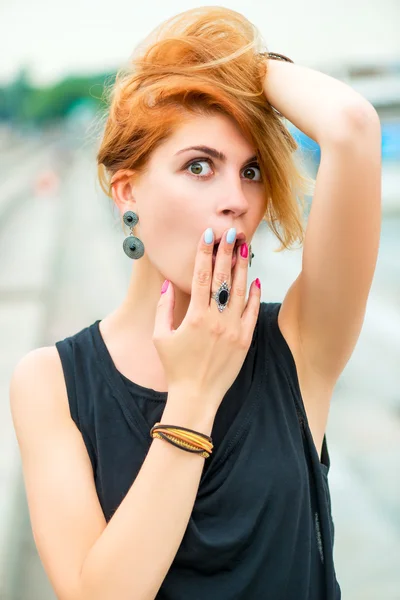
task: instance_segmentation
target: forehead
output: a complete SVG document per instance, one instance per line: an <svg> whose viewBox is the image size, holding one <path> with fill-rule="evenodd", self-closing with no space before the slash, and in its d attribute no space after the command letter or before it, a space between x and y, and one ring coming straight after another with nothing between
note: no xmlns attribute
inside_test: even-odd
<svg viewBox="0 0 400 600"><path fill-rule="evenodd" d="M199 146L211 146L224 153L228 159L233 159L237 157L239 160L251 153L254 153L254 147L247 141L236 122L231 118L222 114L215 114L211 115L188 115L165 142L159 150L169 153L175 153L183 148L194 145Z"/></svg>

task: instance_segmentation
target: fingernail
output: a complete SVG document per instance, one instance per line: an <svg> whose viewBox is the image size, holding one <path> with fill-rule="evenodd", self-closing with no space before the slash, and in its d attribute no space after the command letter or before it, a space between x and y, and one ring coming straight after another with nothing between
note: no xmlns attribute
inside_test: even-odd
<svg viewBox="0 0 400 600"><path fill-rule="evenodd" d="M227 234L226 239L229 244L231 244L235 241L236 235L236 228L230 228Z"/></svg>
<svg viewBox="0 0 400 600"><path fill-rule="evenodd" d="M261 283L258 277L257 279L256 277L255 284L260 290L261 288Z"/></svg>
<svg viewBox="0 0 400 600"><path fill-rule="evenodd" d="M246 259L248 256L248 247L246 243L245 243L240 246L240 254L242 258Z"/></svg>
<svg viewBox="0 0 400 600"><path fill-rule="evenodd" d="M167 291L169 283L169 280L165 280L162 286L161 290L161 294L163 294Z"/></svg>
<svg viewBox="0 0 400 600"><path fill-rule="evenodd" d="M205 232L204 235L204 239L205 243L210 244L213 242L214 237L212 228L208 228Z"/></svg>

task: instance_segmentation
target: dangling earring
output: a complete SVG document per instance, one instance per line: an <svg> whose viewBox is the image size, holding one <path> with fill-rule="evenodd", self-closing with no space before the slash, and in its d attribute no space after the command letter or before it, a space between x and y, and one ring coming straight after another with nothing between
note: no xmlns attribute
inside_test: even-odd
<svg viewBox="0 0 400 600"><path fill-rule="evenodd" d="M255 256L253 252L252 254L252 247L250 243L249 250L249 265L251 268L252 260L254 257Z"/></svg>
<svg viewBox="0 0 400 600"><path fill-rule="evenodd" d="M129 258L134 259L138 259L142 257L144 253L144 246L142 241L137 237L133 235L133 229L139 221L138 216L132 211L128 211L124 213L123 218L124 223L131 229L131 233L123 242L123 249L125 253Z"/></svg>

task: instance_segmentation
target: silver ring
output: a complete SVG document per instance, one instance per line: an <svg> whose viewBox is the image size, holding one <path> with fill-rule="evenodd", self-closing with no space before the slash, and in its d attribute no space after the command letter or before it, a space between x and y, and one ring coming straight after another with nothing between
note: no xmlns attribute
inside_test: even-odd
<svg viewBox="0 0 400 600"><path fill-rule="evenodd" d="M230 289L226 281L224 281L216 292L211 294L211 298L212 298L216 301L219 311L221 312L227 307L230 295Z"/></svg>

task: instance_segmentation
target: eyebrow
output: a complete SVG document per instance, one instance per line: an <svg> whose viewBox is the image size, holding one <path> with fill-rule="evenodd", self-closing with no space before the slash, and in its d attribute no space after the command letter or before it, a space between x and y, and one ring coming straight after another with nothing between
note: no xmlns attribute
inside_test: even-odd
<svg viewBox="0 0 400 600"><path fill-rule="evenodd" d="M206 146L190 146L179 151L174 155L178 155L188 151L193 150L199 151L209 155L214 158L222 162L226 162L227 158L225 154L213 148ZM255 155L246 160L244 164L247 164L254 161L258 161L257 155Z"/></svg>

